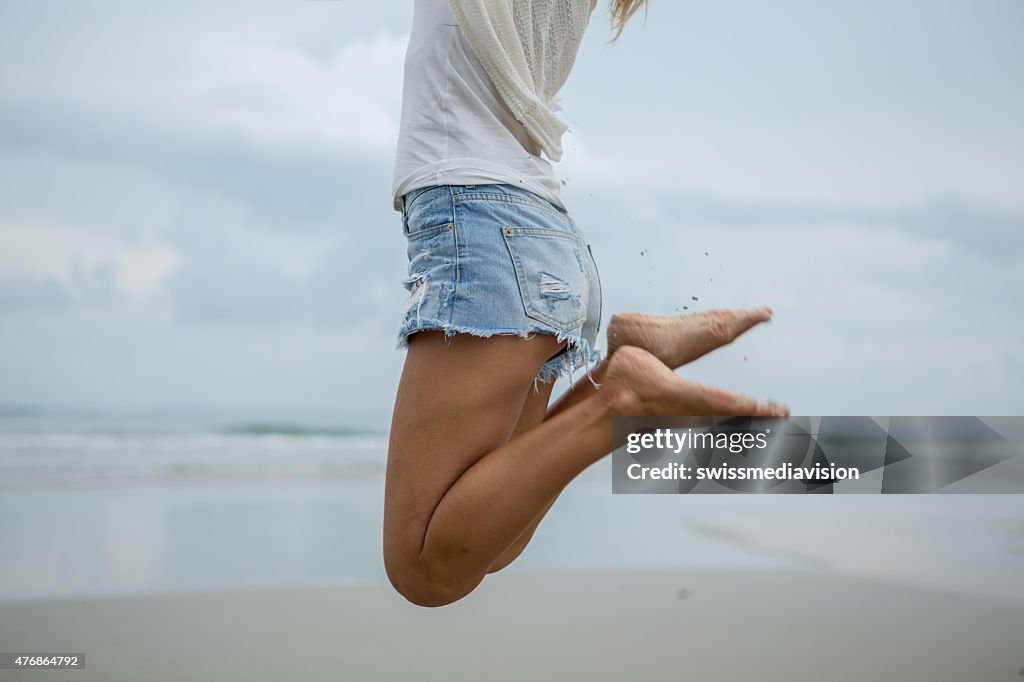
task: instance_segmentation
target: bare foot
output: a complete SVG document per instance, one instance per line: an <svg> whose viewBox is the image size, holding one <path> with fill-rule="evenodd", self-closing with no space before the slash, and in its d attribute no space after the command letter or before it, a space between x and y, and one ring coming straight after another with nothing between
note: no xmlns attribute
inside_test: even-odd
<svg viewBox="0 0 1024 682"><path fill-rule="evenodd" d="M748 311L730 310L718 310L679 316L660 316L631 313L616 314L612 317L607 331L608 355L613 355L616 350L624 346L633 346L647 350L671 369L677 368L717 348L726 345L757 324L771 320L772 312L768 307Z"/></svg>
<svg viewBox="0 0 1024 682"><path fill-rule="evenodd" d="M683 379L648 351L632 346L622 346L610 357L601 392L605 395L614 414L626 416L738 416L789 417L789 407L773 402L761 402L751 398Z"/></svg>

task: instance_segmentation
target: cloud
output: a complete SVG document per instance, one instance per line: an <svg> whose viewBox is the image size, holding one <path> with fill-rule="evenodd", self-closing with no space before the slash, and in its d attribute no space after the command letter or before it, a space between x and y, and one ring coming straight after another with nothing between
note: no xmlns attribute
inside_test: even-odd
<svg viewBox="0 0 1024 682"><path fill-rule="evenodd" d="M812 196L819 203L902 206L949 194L982 204L1023 208L1017 178L1024 177L1024 129L1013 122L1024 117L1024 53L1012 28L1024 20L1024 4L992 1L981 6L914 0L896 5L874 1L827 4L799 1L777 4L665 3L651 6L647 22L632 24L617 44L608 46L603 30L589 31L565 94L565 109L576 119L574 128L623 169L624 181L636 187L772 201L801 202Z"/></svg>
<svg viewBox="0 0 1024 682"><path fill-rule="evenodd" d="M66 132L64 136L112 138L126 133L129 137L199 142L232 141L257 150L303 150L321 154L340 151L377 152L394 148L401 91L401 69L407 37L378 31L372 36L338 47L326 60L319 60L300 49L271 42L250 42L233 35L206 35L193 42L183 42L175 69L156 78L134 61L107 70L76 73L45 71L22 64L20 69L7 68L0 75L5 89L0 101L8 112L8 124L18 125L17 117L29 118L19 128L28 133L41 121L45 127ZM45 148L50 138L39 134L30 143ZM134 59L145 61L149 55L143 52ZM20 142L9 134L8 143Z"/></svg>
<svg viewBox="0 0 1024 682"><path fill-rule="evenodd" d="M20 70L9 68L0 73L0 147L22 156L48 156L74 160L80 164L115 165L146 173L198 193L214 193L252 207L255 215L275 217L291 226L328 220L378 186L381 202L386 201L396 134L405 37L381 31L339 47L322 60L300 49L271 42L248 43L235 36L208 36L197 42L182 41L179 63L158 78L130 60L107 71L56 72L31 64ZM150 53L137 57L144 63Z"/></svg>
<svg viewBox="0 0 1024 682"><path fill-rule="evenodd" d="M66 308L71 302L70 296L65 288L50 280L33 276L5 274L0 274L0 310L7 312L27 310L38 311L60 310Z"/></svg>
<svg viewBox="0 0 1024 682"><path fill-rule="evenodd" d="M177 267L181 255L163 244L131 244L109 235L53 225L0 224L0 274L25 282L47 283L46 290L60 288L68 299L85 303L115 297L128 303L140 303L148 300L159 293L165 281ZM39 294L41 284L20 290L32 294L25 302ZM49 296L39 300L50 301Z"/></svg>
<svg viewBox="0 0 1024 682"><path fill-rule="evenodd" d="M1015 32L1021 3L986 4L983 9L945 2L823 4L797 1L782 7L660 4L609 48L602 26L589 35L563 99L572 130L558 172L570 212L593 244L605 289L604 314L626 309L662 312L773 304L776 322L685 370L693 378L783 400L808 412L1020 409L1019 293L1024 287L1024 215L1020 195L1024 63ZM385 418L402 356L392 350L403 299L404 241L389 198L404 46L411 16L409 3L163 4L102 0L96 3L13 3L0 26L0 304L9 322L0 328L0 400L158 403L162 401L319 406Z"/></svg>
<svg viewBox="0 0 1024 682"><path fill-rule="evenodd" d="M598 186L605 187L624 181L620 168L614 160L597 152L581 134L570 130L564 137L563 144L565 154L558 166L558 175L563 179L565 186L570 183L593 187Z"/></svg>
<svg viewBox="0 0 1024 682"><path fill-rule="evenodd" d="M647 226L677 225L679 230L689 225L709 225L724 229L857 226L882 231L901 230L928 239L947 239L959 250L1004 264L1020 263L1024 259L1024 211L951 196L937 197L921 203L890 207L871 204L843 204L809 201L766 200L740 195L716 195L697 193L680 187L674 191L658 188L630 188L628 201L606 199L603 194L590 192L585 197L571 186L566 193L571 208L593 225L625 225L633 233L647 234Z"/></svg>
<svg viewBox="0 0 1024 682"><path fill-rule="evenodd" d="M251 229L221 229L208 235L196 230L187 239L187 258L168 283L173 312L181 321L217 327L276 328L295 326L330 329L349 328L397 316L404 292L400 284L402 273L402 253L395 242L380 235L378 226L370 226L367 231L344 231L330 238L289 236L286 240L279 233Z"/></svg>

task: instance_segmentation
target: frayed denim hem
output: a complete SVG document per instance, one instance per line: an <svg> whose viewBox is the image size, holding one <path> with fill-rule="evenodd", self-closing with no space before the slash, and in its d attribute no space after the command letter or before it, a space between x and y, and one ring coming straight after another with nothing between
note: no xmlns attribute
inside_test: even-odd
<svg viewBox="0 0 1024 682"><path fill-rule="evenodd" d="M585 368L587 376L596 389L601 385L594 381L591 373L592 367L599 363L602 357L600 351L591 348L590 341L578 335L539 326L527 329L483 329L446 323L440 321L419 319L404 326L399 332L396 350L408 349L408 336L420 331L443 331L447 339L457 334L466 334L482 338L487 338L497 335L516 336L522 338L530 338L537 334L546 334L554 336L558 342L567 341L567 347L564 352L549 360L542 366L534 380L534 391L539 390L538 383L552 383L560 377L567 377L572 385L575 378L575 372L581 368Z"/></svg>
<svg viewBox="0 0 1024 682"><path fill-rule="evenodd" d="M560 377L568 378L571 387L575 382L575 372L584 367L587 376L596 389L601 387L593 378L591 369L601 361L601 353L591 348L588 340L576 337L569 337L567 350L560 355L550 360L543 365L534 383L535 390L537 390L537 382L552 383Z"/></svg>

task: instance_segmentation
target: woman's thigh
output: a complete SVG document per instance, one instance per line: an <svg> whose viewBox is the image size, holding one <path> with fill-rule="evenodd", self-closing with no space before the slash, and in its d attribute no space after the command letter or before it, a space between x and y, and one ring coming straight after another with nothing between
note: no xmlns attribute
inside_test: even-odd
<svg viewBox="0 0 1024 682"><path fill-rule="evenodd" d="M385 515L385 551L391 553L418 553L434 508L454 482L484 455L507 442L515 430L539 369L558 349L561 343L552 335L538 334L527 339L516 336L501 335L485 338L459 333L447 339L442 331L423 331L412 336L397 395L391 430L387 471Z"/></svg>

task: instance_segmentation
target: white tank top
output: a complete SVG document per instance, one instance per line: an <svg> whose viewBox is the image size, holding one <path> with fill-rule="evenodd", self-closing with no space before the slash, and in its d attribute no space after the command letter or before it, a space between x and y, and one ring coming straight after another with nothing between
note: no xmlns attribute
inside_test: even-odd
<svg viewBox="0 0 1024 682"><path fill-rule="evenodd" d="M541 156L540 146L514 117L502 100L457 24L446 0L416 0L412 29L405 59L401 118L393 178L394 210L402 210L402 196L413 189L437 185L512 184L533 192L562 208L558 182L550 162ZM557 98L551 105L557 111Z"/></svg>

